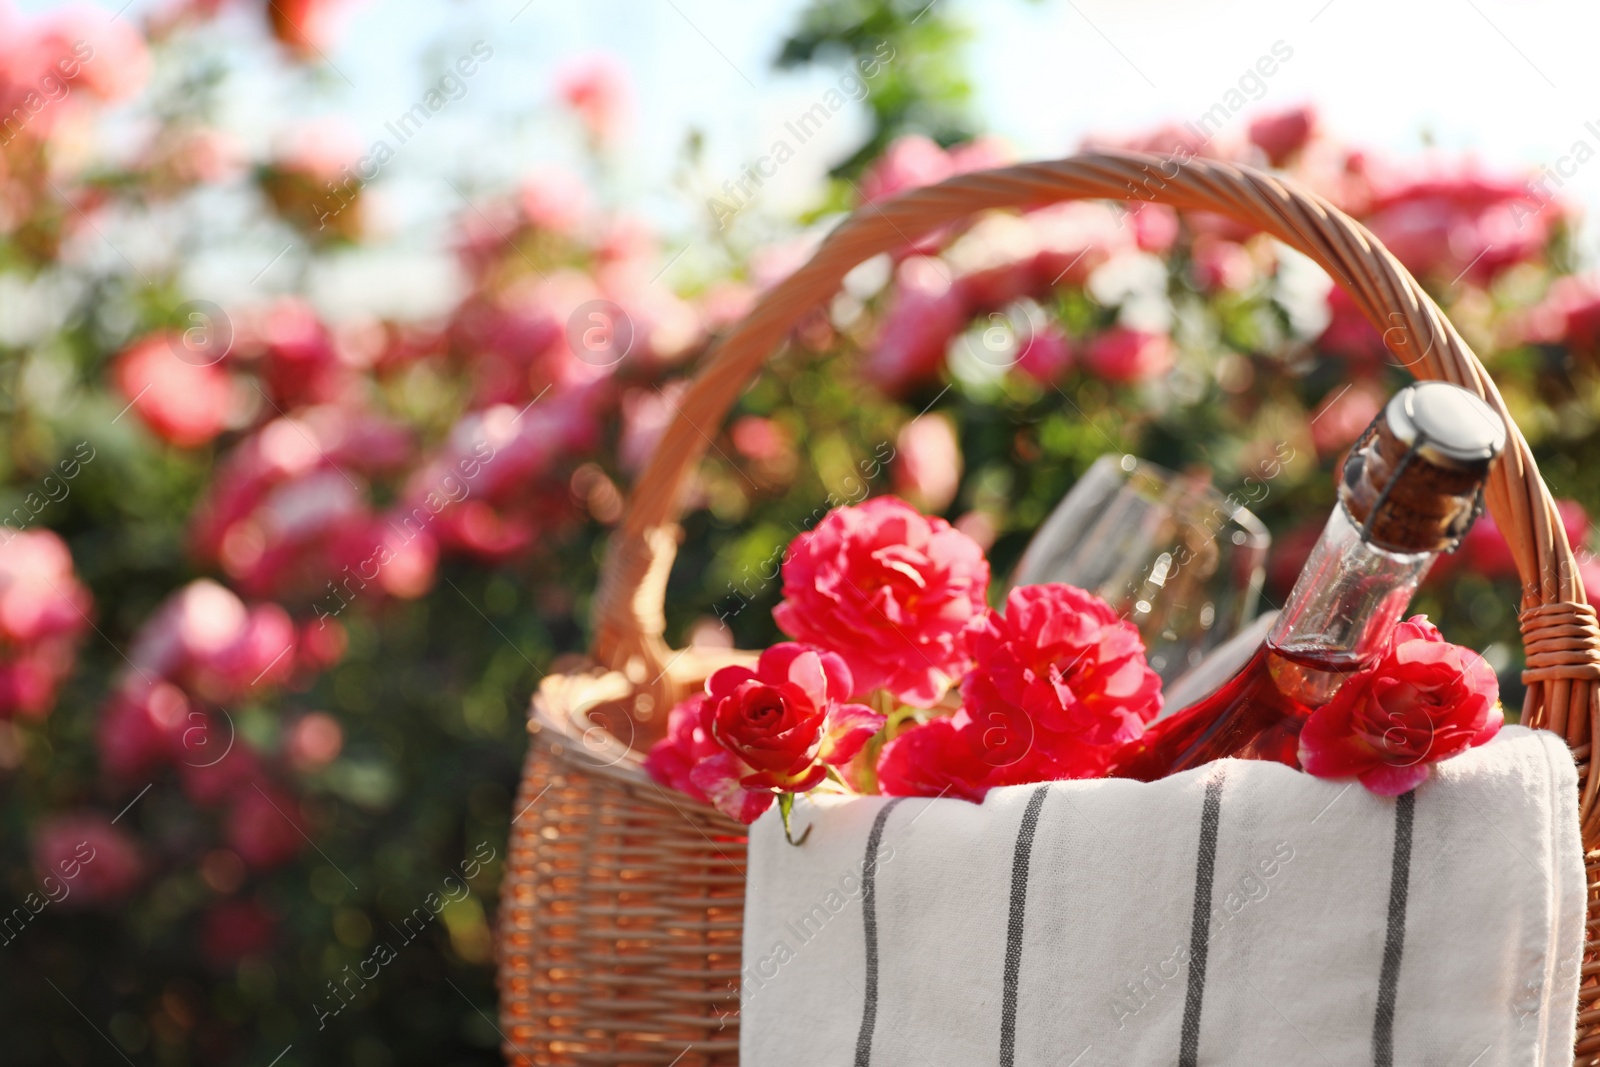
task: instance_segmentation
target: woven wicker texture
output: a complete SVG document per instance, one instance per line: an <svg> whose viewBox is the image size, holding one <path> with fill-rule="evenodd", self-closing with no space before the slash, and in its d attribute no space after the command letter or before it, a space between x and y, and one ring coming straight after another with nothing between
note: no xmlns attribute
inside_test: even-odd
<svg viewBox="0 0 1600 1067"><path fill-rule="evenodd" d="M1579 762L1583 832L1590 878L1590 915L1579 1016L1578 1062L1600 1065L1600 779L1588 772L1600 677L1600 631L1548 491L1487 372L1428 295L1365 228L1320 198L1250 168L1208 160L1106 152L961 176L878 205L865 205L831 233L806 265L770 291L708 357L635 487L626 516L610 543L595 608L595 674L548 678L536 698L530 749L513 822L501 911L500 983L507 1056L517 1064L736 1064L737 994L744 852L741 828L719 814L655 786L638 766L638 755L662 729L667 709L720 665L691 650L673 651L664 640L663 599L679 533L676 524L684 485L731 406L802 316L831 299L847 271L876 254L904 250L919 238L983 210L1036 207L1073 198L1142 201L1222 214L1267 232L1321 264L1382 333L1395 358L1419 378L1448 380L1478 393L1507 420L1511 437L1485 491L1489 508L1512 546L1523 582L1521 626L1526 652L1524 723L1562 734Z"/></svg>

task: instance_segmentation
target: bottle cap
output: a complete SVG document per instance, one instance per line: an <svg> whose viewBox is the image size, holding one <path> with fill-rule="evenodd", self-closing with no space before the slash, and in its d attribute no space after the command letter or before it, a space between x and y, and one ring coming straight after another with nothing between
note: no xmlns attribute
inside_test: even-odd
<svg viewBox="0 0 1600 1067"><path fill-rule="evenodd" d="M1383 415L1396 439L1417 448L1423 457L1433 463L1474 468L1483 467L1503 451L1506 441L1505 424L1487 404L1473 393L1445 382L1430 381L1416 384L1397 393L1387 405Z"/></svg>
<svg viewBox="0 0 1600 1067"><path fill-rule="evenodd" d="M1442 382L1415 383L1395 395L1355 447L1345 465L1339 488L1339 499L1370 544L1395 552L1439 552L1454 549L1482 509L1481 489L1493 460L1504 450L1507 434L1504 422L1480 397L1460 387Z"/></svg>

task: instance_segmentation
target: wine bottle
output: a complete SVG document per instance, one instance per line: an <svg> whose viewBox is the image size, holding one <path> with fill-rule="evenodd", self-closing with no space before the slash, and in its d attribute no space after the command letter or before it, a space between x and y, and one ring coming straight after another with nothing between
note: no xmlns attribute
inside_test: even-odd
<svg viewBox="0 0 1600 1067"><path fill-rule="evenodd" d="M1356 444L1342 469L1336 506L1274 626L1247 665L1211 695L1156 722L1118 754L1113 775L1150 781L1224 757L1271 759L1297 767L1300 727L1316 708L1330 701L1344 681L1382 655L1416 588L1439 553L1455 548L1482 508L1482 488L1491 463L1506 445L1505 423L1478 396L1451 384L1425 381L1396 393Z"/></svg>

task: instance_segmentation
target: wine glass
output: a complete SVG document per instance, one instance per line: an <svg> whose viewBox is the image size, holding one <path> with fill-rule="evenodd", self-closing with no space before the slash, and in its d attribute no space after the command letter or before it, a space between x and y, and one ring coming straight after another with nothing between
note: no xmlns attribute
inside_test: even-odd
<svg viewBox="0 0 1600 1067"><path fill-rule="evenodd" d="M1027 547L1013 575L1013 586L1061 581L1094 592L1140 629L1149 663L1168 685L1245 627L1258 611L1270 536L1263 524L1235 499L1222 495L1203 474L1179 474L1131 455L1105 455L1096 461L1045 521Z"/></svg>

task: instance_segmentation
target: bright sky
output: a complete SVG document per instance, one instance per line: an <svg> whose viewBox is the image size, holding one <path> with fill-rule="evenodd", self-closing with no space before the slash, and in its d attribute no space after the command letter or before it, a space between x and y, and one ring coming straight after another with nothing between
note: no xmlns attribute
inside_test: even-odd
<svg viewBox="0 0 1600 1067"><path fill-rule="evenodd" d="M1600 32L1600 4L1488 0L1121 0L935 0L974 31L967 58L982 121L1029 158L1066 154L1087 132L1122 133L1172 119L1198 119L1279 41L1293 52L1242 115L1312 99L1336 134L1401 153L1417 151L1424 139L1510 167L1554 166L1581 139L1600 150L1600 68L1590 54ZM399 0L350 0L329 68L318 76L286 77L240 49L229 124L262 140L318 109L342 115L361 142L371 142L477 39L495 50L467 90L402 149L377 186L395 231L416 252L463 203L444 176L474 175L467 192L506 184L540 160L571 158L576 133L548 108L551 75L566 57L613 54L631 72L635 98L631 135L600 185L604 195L654 219L666 233L681 232L704 212L706 194L767 150L787 121L814 105L839 73L775 74L769 61L804 0L463 0L447 4ZM779 212L806 203L826 169L859 141L865 118L853 103L781 168L763 190L761 207ZM1577 168L1565 190L1582 204L1600 204L1600 159ZM682 150L692 129L705 134L705 169L685 179ZM24 9L47 8L41 0L22 0ZM418 295L396 293L400 305Z"/></svg>

